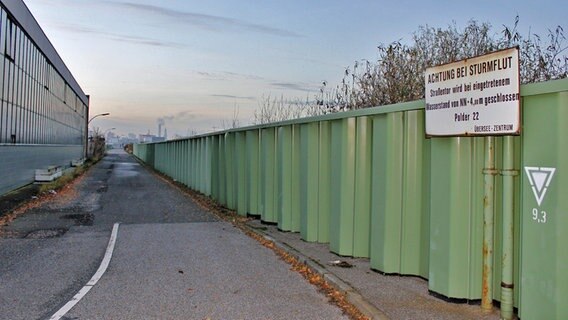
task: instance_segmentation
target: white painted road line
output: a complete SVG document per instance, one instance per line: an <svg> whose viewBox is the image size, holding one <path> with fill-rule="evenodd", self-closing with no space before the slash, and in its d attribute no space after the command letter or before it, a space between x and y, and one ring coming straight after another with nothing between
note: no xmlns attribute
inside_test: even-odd
<svg viewBox="0 0 568 320"><path fill-rule="evenodd" d="M66 314L86 295L99 280L106 271L110 263L113 253L117 238L118 233L119 223L115 223L113 227L111 235L104 257L98 270L97 271L86 285L68 302L51 317L50 320L58 320Z"/></svg>

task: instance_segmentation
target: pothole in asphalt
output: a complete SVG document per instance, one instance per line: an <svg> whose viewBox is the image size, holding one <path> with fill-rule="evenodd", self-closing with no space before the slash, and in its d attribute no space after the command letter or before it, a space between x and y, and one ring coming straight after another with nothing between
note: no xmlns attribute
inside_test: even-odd
<svg viewBox="0 0 568 320"><path fill-rule="evenodd" d="M52 229L36 230L27 234L24 238L29 239L46 239L59 237L66 233L68 229L62 228L56 228Z"/></svg>
<svg viewBox="0 0 568 320"><path fill-rule="evenodd" d="M61 219L74 220L76 225L85 226L92 226L94 222L94 215L90 213L85 213L87 214L70 214L62 216Z"/></svg>

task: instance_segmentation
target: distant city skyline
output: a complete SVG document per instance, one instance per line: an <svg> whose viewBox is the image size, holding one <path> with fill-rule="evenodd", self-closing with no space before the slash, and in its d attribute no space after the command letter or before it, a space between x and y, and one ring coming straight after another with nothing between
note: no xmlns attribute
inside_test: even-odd
<svg viewBox="0 0 568 320"><path fill-rule="evenodd" d="M531 31L542 36L558 25L565 26L565 13L568 6L565 1L504 1L497 3L493 1L462 2L458 1L439 1L434 4L422 1L381 2L377 1L263 1L243 0L181 1L39 0L24 0L78 82L91 98L91 115L110 111L110 116L97 118L90 124L104 131L114 127L116 134L125 135L129 133L158 135L158 123L162 121L170 136L185 136L192 132L203 133L221 129L224 123L231 122L236 108L240 124L249 125L262 96L306 99L315 95L323 80L333 86L339 82L345 68L362 59L376 60L378 44L400 40L407 43L421 24L444 28L454 22L461 28L471 19L491 23L496 34L506 25L513 25L516 14L520 16L520 32L524 35Z"/></svg>

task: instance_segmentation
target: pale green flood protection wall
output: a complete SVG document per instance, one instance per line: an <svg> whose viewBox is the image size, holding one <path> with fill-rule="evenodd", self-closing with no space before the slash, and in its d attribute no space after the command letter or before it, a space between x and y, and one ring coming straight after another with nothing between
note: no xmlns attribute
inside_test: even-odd
<svg viewBox="0 0 568 320"><path fill-rule="evenodd" d="M481 298L484 179L483 175L485 139L480 137L424 138L424 101L411 102L232 130L161 143L134 145L134 153L139 159L155 169L212 198L241 215L258 215L263 222L277 224L282 231L299 232L304 240L329 244L330 250L340 255L369 258L373 269L389 274L413 275L427 279L431 291L452 298L476 300ZM514 154L516 168L514 206L514 298L520 316L526 319L568 319L568 276L568 196L568 157L568 79L522 86L522 136L515 137ZM500 299L502 212L502 176L495 177L495 204L493 286L495 301ZM500 169L503 157L503 138L496 139L496 169ZM535 195L541 196L539 204Z"/></svg>

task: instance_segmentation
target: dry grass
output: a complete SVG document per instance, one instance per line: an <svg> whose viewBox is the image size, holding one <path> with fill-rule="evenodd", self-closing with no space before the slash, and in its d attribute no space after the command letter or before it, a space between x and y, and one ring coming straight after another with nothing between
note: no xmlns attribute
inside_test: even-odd
<svg viewBox="0 0 568 320"><path fill-rule="evenodd" d="M52 190L56 191L61 189L75 179L80 176L86 171L85 167L81 166L76 168L71 172L66 173L61 177L51 182L41 185L39 190L40 194L43 194L51 191Z"/></svg>

